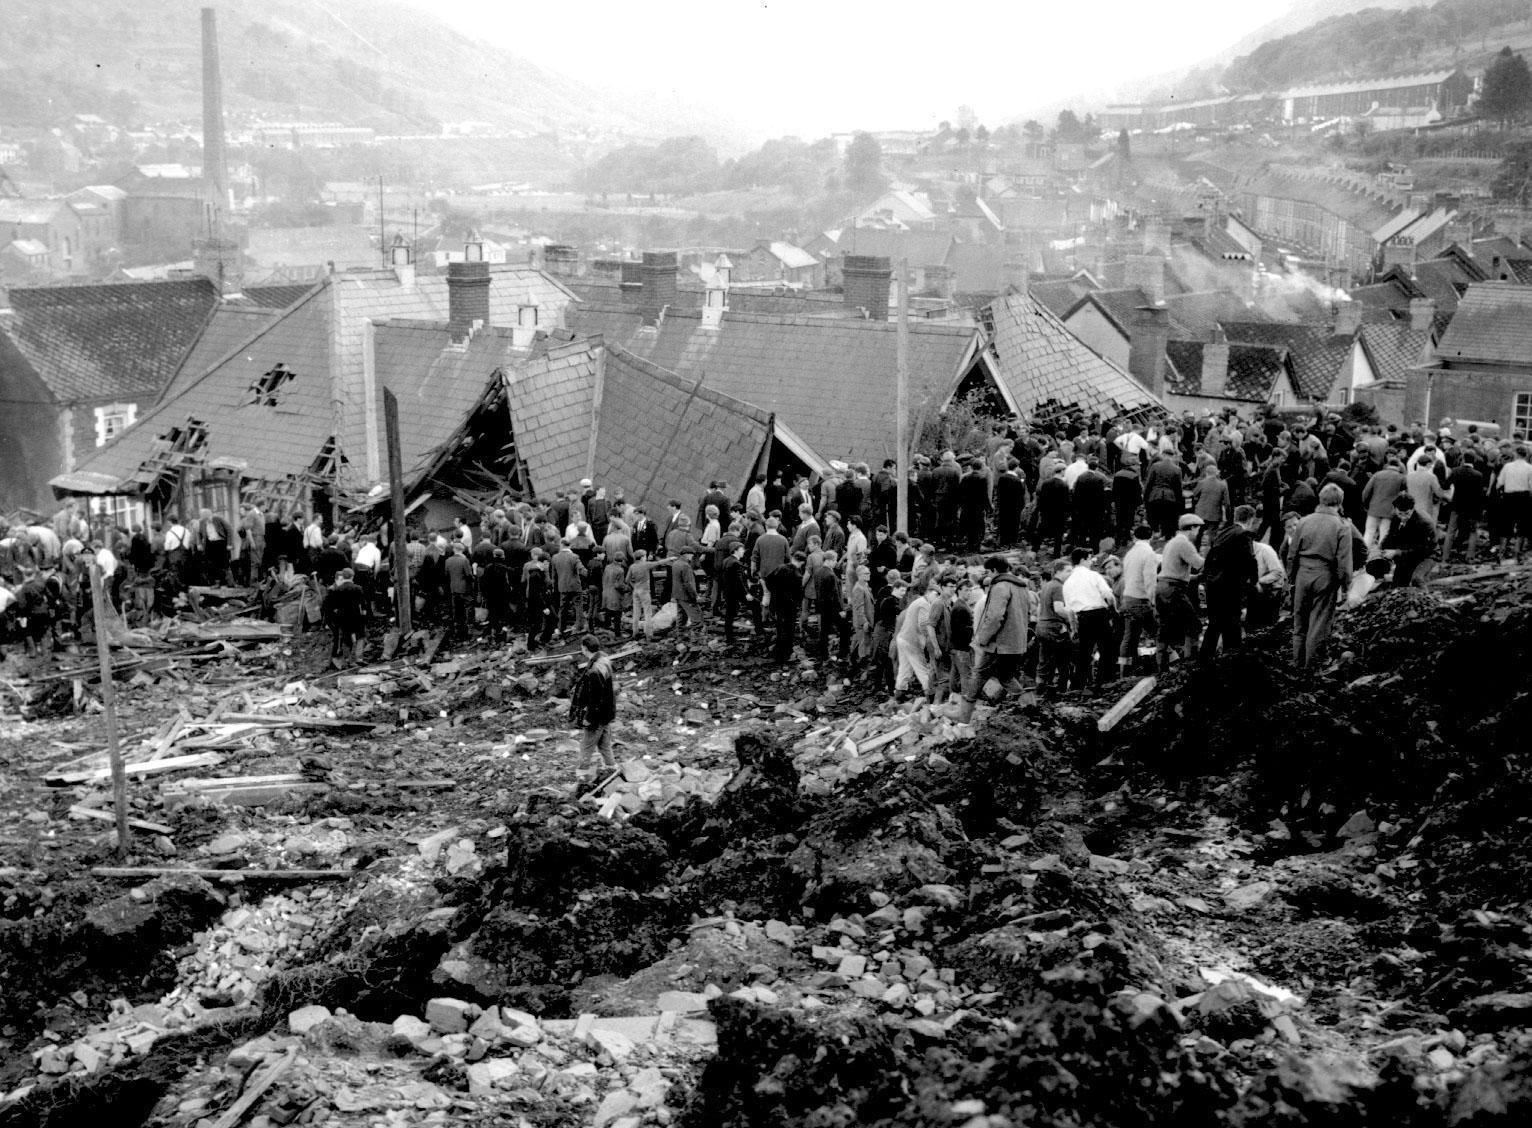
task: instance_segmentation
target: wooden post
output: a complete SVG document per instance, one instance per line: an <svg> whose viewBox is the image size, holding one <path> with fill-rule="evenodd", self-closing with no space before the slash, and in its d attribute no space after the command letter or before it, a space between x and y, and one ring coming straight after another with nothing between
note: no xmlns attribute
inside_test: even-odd
<svg viewBox="0 0 1532 1128"><path fill-rule="evenodd" d="M413 606L408 564L403 474L399 431L397 398L391 390L384 387L383 396L391 498L392 550L397 619L401 638L412 631Z"/></svg>
<svg viewBox="0 0 1532 1128"><path fill-rule="evenodd" d="M896 532L908 533L909 476L911 437L907 434L909 408L907 265L907 258L898 260L897 292L895 428L896 432Z"/></svg>
<svg viewBox="0 0 1532 1128"><path fill-rule="evenodd" d="M604 395L604 386L606 351L603 347L597 354L594 369L594 382L591 424L584 476L594 480L596 476L596 457L598 448L602 406Z"/></svg>
<svg viewBox="0 0 1532 1128"><path fill-rule="evenodd" d="M89 571L93 603L94 625L101 680L101 693L106 721L107 739L117 828L119 857L126 857L129 838L126 801L126 778L119 744L115 708L115 691L109 642L106 636L105 589L100 566L92 560Z"/></svg>

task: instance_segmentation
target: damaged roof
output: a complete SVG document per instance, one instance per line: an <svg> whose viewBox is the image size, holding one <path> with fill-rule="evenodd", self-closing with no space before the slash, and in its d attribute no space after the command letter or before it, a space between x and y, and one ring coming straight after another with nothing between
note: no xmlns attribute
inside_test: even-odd
<svg viewBox="0 0 1532 1128"><path fill-rule="evenodd" d="M155 396L167 384L218 303L218 289L205 278L191 280L75 286L13 287L8 294L13 315L0 326L60 404L103 398Z"/></svg>
<svg viewBox="0 0 1532 1128"><path fill-rule="evenodd" d="M607 341L684 378L703 377L704 386L774 413L780 425L797 435L808 449L798 456L823 465L831 459L878 461L893 455L897 325L891 322L842 317L791 317L725 312L717 328L706 327L700 310L671 310L658 327L643 326L640 313L624 306L593 306L570 306L569 325L577 334L602 334ZM983 333L975 327L912 319L909 328L910 404L914 412L922 402L944 402L979 356Z"/></svg>
<svg viewBox="0 0 1532 1128"><path fill-rule="evenodd" d="M1163 403L1133 377L1086 346L1046 306L1030 295L1009 293L987 307L992 320L997 379L1013 411L1031 415L1044 406L1074 407L1113 418L1144 413L1164 414Z"/></svg>
<svg viewBox="0 0 1532 1128"><path fill-rule="evenodd" d="M1402 379L1410 369L1420 364L1427 357L1433 336L1432 330L1413 330L1409 321L1375 324L1364 324L1360 331L1360 339L1374 375L1378 380Z"/></svg>

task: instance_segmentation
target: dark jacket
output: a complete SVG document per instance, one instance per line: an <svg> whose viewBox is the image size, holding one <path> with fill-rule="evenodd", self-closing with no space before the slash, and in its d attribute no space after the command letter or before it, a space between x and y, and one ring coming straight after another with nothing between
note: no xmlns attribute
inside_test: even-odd
<svg viewBox="0 0 1532 1128"><path fill-rule="evenodd" d="M582 727L595 728L611 723L616 717L615 679L609 659L603 654L598 654L582 669L576 682L571 701L570 718Z"/></svg>
<svg viewBox="0 0 1532 1128"><path fill-rule="evenodd" d="M329 589L325 596L323 610L326 619L333 628L346 632L354 632L362 630L365 620L364 595L359 585L353 582L341 581Z"/></svg>
<svg viewBox="0 0 1532 1128"><path fill-rule="evenodd" d="M1026 653L1029 612L1029 601L1025 583L1020 577L1007 573L994 575L990 583L984 606L974 633L974 640L981 650L999 654L1017 655Z"/></svg>
<svg viewBox="0 0 1532 1128"><path fill-rule="evenodd" d="M723 560L718 569L720 589L724 599L736 603L744 602L748 593L745 576L745 569L742 562L731 554Z"/></svg>
<svg viewBox="0 0 1532 1128"><path fill-rule="evenodd" d="M803 591L802 581L795 567L790 563L783 563L765 576L765 584L771 598L772 603L778 614L794 614L802 599Z"/></svg>
<svg viewBox="0 0 1532 1128"><path fill-rule="evenodd" d="M1251 537L1245 528L1236 524L1222 529L1215 535L1205 556L1202 576L1205 589L1209 597L1232 601L1239 601L1245 592L1253 586L1257 575L1256 561Z"/></svg>
<svg viewBox="0 0 1532 1128"><path fill-rule="evenodd" d="M1167 504L1173 501L1178 507L1184 505L1182 472L1179 465L1170 458L1160 458L1150 466L1144 484L1144 495L1146 504Z"/></svg>

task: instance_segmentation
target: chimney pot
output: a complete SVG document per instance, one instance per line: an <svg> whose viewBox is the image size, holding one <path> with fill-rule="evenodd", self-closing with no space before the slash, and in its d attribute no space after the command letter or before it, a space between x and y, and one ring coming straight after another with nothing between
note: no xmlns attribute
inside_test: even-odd
<svg viewBox="0 0 1532 1128"><path fill-rule="evenodd" d="M1139 307L1136 311L1130 339L1129 370L1131 375L1156 397L1163 398L1165 391L1166 348L1169 340L1169 315L1167 307L1160 305Z"/></svg>
<svg viewBox="0 0 1532 1128"><path fill-rule="evenodd" d="M867 318L874 321L887 321L889 316L889 291L892 275L890 259L886 256L845 255L842 263L844 305L850 309L865 310Z"/></svg>
<svg viewBox="0 0 1532 1128"><path fill-rule="evenodd" d="M490 320L489 294L491 282L489 264L482 261L449 262L446 281L448 290L449 328L453 342L461 342L470 337L476 325L488 325Z"/></svg>

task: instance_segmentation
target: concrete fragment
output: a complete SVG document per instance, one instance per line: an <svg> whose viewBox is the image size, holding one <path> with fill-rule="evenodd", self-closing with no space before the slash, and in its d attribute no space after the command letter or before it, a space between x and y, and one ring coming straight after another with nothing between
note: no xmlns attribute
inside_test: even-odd
<svg viewBox="0 0 1532 1128"><path fill-rule="evenodd" d="M598 1107L593 1122L594 1128L604 1128L620 1118L626 1116L639 1106L639 1100L636 1094L626 1089L619 1089L607 1094Z"/></svg>
<svg viewBox="0 0 1532 1128"><path fill-rule="evenodd" d="M707 997L699 993L675 991L664 991L657 996L656 1004L659 1010L685 1014L705 1011L707 1006Z"/></svg>
<svg viewBox="0 0 1532 1128"><path fill-rule="evenodd" d="M392 1025L392 1029L395 1034L405 1038L413 1044L417 1044L431 1035L432 1031L430 1024L417 1017L409 1015L401 1015L395 1019Z"/></svg>
<svg viewBox="0 0 1532 1128"><path fill-rule="evenodd" d="M637 1072L628 1084L638 1099L637 1107L647 1109L662 1105L670 1087L670 1082L658 1068L650 1067Z"/></svg>
<svg viewBox="0 0 1532 1128"><path fill-rule="evenodd" d="M867 965L866 957L859 955L847 955L839 961L836 972L849 980L859 979L864 973Z"/></svg>
<svg viewBox="0 0 1532 1128"><path fill-rule="evenodd" d="M1267 900L1275 890L1274 884L1268 881L1256 881L1235 889L1225 895L1224 899L1227 906L1237 912L1245 912L1258 906Z"/></svg>
<svg viewBox="0 0 1532 1128"><path fill-rule="evenodd" d="M634 1041L624 1034L612 1030L593 1028L587 1036L587 1043L591 1048L607 1055L614 1062L622 1062L632 1055L636 1048Z"/></svg>

